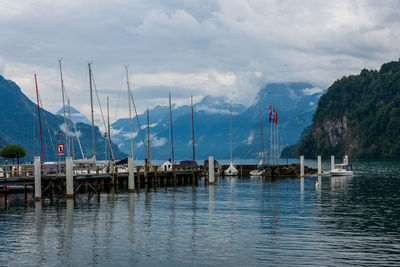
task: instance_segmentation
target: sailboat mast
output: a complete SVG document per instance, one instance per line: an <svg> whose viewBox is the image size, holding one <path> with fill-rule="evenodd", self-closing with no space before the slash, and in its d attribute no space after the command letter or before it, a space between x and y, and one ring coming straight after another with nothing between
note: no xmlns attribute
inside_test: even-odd
<svg viewBox="0 0 400 267"><path fill-rule="evenodd" d="M93 156L95 157L96 154L95 149L95 139L94 122L94 116L93 101L92 84L92 76L91 63L88 63L89 73L89 78L90 92L91 110L92 129L92 133L93 147Z"/></svg>
<svg viewBox="0 0 400 267"><path fill-rule="evenodd" d="M75 158L74 153L74 146L72 134L72 130L71 126L68 126L68 147L69 145L68 151L71 151L72 153L72 158ZM70 100L69 98L67 99L68 105L68 113L69 121L73 124L71 116L70 104Z"/></svg>
<svg viewBox="0 0 400 267"><path fill-rule="evenodd" d="M111 143L111 138L110 125L109 110L109 97L107 97L107 126L108 136L108 140L109 144L112 144ZM113 155L111 149L111 145L110 145L109 145L110 155Z"/></svg>
<svg viewBox="0 0 400 267"><path fill-rule="evenodd" d="M149 163L150 167L152 165L151 162L151 151L150 142L151 144L150 137L150 132L149 117L149 110L147 107L147 128L148 132L147 130L148 136L148 149L149 159Z"/></svg>
<svg viewBox="0 0 400 267"><path fill-rule="evenodd" d="M194 119L193 102L193 98L191 95L191 121L192 125L191 123L192 128L191 126L192 134L192 148L193 158L193 162L195 162L195 146L194 129Z"/></svg>
<svg viewBox="0 0 400 267"><path fill-rule="evenodd" d="M64 119L65 129L65 139L67 151L67 156L71 155L70 154L69 150L68 129L66 117L65 99L65 95L63 79L62 71L62 67L61 63L62 59L60 57L59 62L59 66L61 85L62 92L63 110Z"/></svg>
<svg viewBox="0 0 400 267"><path fill-rule="evenodd" d="M171 94L169 91L169 112L170 128L171 145L172 161L171 163L174 164L174 149L173 134L173 130L172 113L172 109L171 98Z"/></svg>
<svg viewBox="0 0 400 267"><path fill-rule="evenodd" d="M232 105L230 100L230 142L231 158L231 163L233 160L232 145Z"/></svg>
<svg viewBox="0 0 400 267"><path fill-rule="evenodd" d="M132 118L131 109L130 88L129 82L128 69L126 65L125 68L127 81L128 97L129 107L129 111L130 127L131 145L131 154L132 158L134 157L133 146L133 131Z"/></svg>
<svg viewBox="0 0 400 267"><path fill-rule="evenodd" d="M260 110L260 122L261 138L262 154L263 164L265 164L265 158L264 143L263 131L262 118L262 113Z"/></svg>
<svg viewBox="0 0 400 267"><path fill-rule="evenodd" d="M171 116L170 111L170 104L169 107L169 117L168 132L168 138L169 136L168 140L169 156L168 161L172 162L171 161L171 119L170 114ZM170 98L170 91L169 93L169 100Z"/></svg>
<svg viewBox="0 0 400 267"><path fill-rule="evenodd" d="M38 90L37 79L36 74L34 74L35 83L36 89L37 100L38 112L39 125L40 133L41 149L41 158L43 163L44 161L43 147L42 134L41 119L40 115L40 111L39 96Z"/></svg>

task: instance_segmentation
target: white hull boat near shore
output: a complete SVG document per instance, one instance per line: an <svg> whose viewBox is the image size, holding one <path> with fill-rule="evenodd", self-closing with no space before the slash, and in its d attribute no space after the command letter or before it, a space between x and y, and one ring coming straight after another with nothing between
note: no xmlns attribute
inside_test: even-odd
<svg viewBox="0 0 400 267"><path fill-rule="evenodd" d="M331 176L353 176L353 170L352 165L344 164L336 164L334 167L330 172Z"/></svg>

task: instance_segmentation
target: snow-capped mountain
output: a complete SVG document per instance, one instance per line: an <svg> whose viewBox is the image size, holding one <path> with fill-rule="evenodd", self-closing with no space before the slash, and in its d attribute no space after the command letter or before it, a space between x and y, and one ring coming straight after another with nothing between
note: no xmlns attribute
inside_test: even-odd
<svg viewBox="0 0 400 267"><path fill-rule="evenodd" d="M322 90L305 83L273 83L260 90L252 105L247 108L240 104L232 103L233 125L233 137L234 157L239 158L256 157L261 149L260 132L260 111L262 115L264 127L264 141L266 151L268 147L269 129L270 125L268 121L269 105L278 107L279 123L279 137L281 144L292 144L296 142L302 130L311 123L312 117ZM230 158L230 103L229 98L205 96L202 100L194 105L194 128L196 144L196 155L199 159L203 159L210 155L220 158ZM169 116L168 105L155 107L149 111L152 158L161 159L168 159L169 155ZM192 155L191 134L191 113L189 104L181 107L172 106L175 159L190 159ZM112 124L112 141L116 143L123 152L130 154L131 147L130 142L130 122L128 118L123 118ZM134 151L135 157L144 158L145 154L142 138L135 117L133 121ZM146 113L138 115L142 130L143 138L147 143L147 124Z"/></svg>
<svg viewBox="0 0 400 267"><path fill-rule="evenodd" d="M70 107L70 111L71 119L75 124L79 122L87 124L91 124L91 122L82 114L76 109L74 107ZM64 111L62 107L56 114L56 115L60 115L62 116L64 115ZM67 106L66 105L65 110L67 118L69 118L69 111Z"/></svg>

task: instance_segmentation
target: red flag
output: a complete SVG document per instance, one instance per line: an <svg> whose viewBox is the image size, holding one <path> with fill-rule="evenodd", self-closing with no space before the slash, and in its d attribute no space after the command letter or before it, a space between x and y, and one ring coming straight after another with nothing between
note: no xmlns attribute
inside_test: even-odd
<svg viewBox="0 0 400 267"><path fill-rule="evenodd" d="M270 104L269 120L270 123L272 119L272 109Z"/></svg>
<svg viewBox="0 0 400 267"><path fill-rule="evenodd" d="M273 109L273 113L272 122L275 123L275 106Z"/></svg>
<svg viewBox="0 0 400 267"><path fill-rule="evenodd" d="M278 119L277 110L276 108L276 113L275 114L276 118L275 119L275 123L278 124Z"/></svg>

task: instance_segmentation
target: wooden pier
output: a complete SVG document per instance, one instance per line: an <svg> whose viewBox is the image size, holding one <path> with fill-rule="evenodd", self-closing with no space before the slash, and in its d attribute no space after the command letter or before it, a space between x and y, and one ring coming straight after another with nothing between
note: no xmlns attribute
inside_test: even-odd
<svg viewBox="0 0 400 267"><path fill-rule="evenodd" d="M40 190L35 191L35 199L40 200L43 196L52 197L56 195L65 195L67 198L72 197L76 193L87 193L98 194L110 188L128 189L129 172L119 172L117 166L113 171L108 173L74 174L72 181L72 193L67 191L68 184L67 175L63 173L59 174L54 173L50 174L42 175L40 181ZM134 172L134 187L137 191L141 188L152 187L185 186L189 185L196 186L200 177L204 174L203 170L197 169L181 169L170 171L157 171L156 166L150 170ZM35 185L35 176L30 172L25 172L22 176L0 177L0 194L5 194L14 193L15 190L8 190L7 186L11 186L19 185L19 192L27 194ZM137 171L141 168L137 166Z"/></svg>

